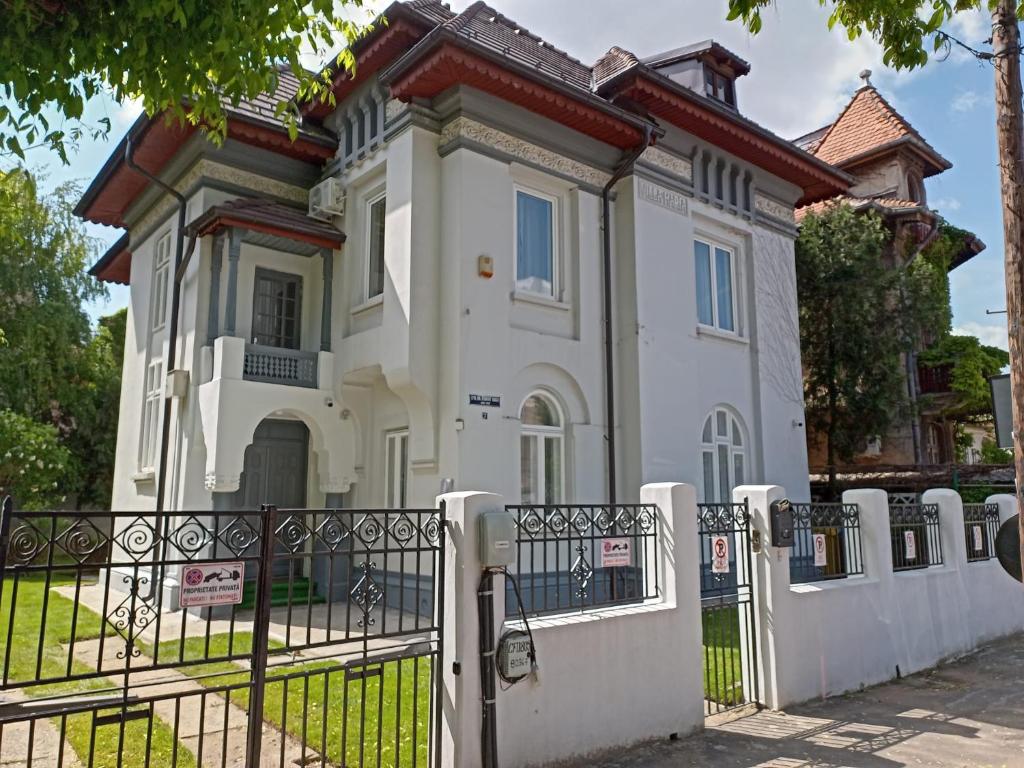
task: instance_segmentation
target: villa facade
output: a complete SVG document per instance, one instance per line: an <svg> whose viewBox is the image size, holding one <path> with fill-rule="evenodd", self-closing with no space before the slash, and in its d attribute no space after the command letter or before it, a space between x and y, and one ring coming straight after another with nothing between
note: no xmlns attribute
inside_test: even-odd
<svg viewBox="0 0 1024 768"><path fill-rule="evenodd" d="M692 481L707 501L730 501L733 487L770 480L800 499L808 487L794 265L795 209L847 192L852 177L742 116L739 81L750 65L712 41L642 59L617 47L588 67L478 2L459 15L433 0L416 0L387 8L387 21L356 45L357 69L335 73L334 103L302 104L303 125L294 143L273 117L273 101L295 94L295 80L283 70L276 98L228 107L227 139L218 147L197 131L143 115L84 194L77 212L88 220L125 228L125 233L92 270L100 279L131 285L112 508L152 510L163 476L166 511L247 508L266 502L285 507L430 507L441 488L485 489L534 503L606 501L613 473L619 501L632 500L643 482ZM179 231L179 205L163 184L184 198L184 232Z"/></svg>

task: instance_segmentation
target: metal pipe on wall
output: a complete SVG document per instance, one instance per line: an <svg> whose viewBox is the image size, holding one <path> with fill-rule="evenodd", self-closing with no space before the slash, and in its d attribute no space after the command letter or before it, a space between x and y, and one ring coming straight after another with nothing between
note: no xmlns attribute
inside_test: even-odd
<svg viewBox="0 0 1024 768"><path fill-rule="evenodd" d="M644 124L644 139L624 158L602 190L603 258L604 342L606 401L606 433L608 472L608 503L613 505L617 503L615 428L614 355L613 321L611 238L610 213L610 196L612 188L630 170L637 159L650 144L654 131L653 126Z"/></svg>

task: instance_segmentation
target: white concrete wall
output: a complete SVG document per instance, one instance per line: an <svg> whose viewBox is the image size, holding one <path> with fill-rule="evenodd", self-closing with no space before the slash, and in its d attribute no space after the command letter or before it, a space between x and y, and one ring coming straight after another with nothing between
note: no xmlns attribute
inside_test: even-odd
<svg viewBox="0 0 1024 768"><path fill-rule="evenodd" d="M756 593L759 604L763 696L769 707L778 708L812 698L830 696L929 668L943 659L970 651L984 641L1024 629L1024 588L1004 572L996 560L967 563L962 507L959 495L951 490L929 490L922 501L939 505L943 565L893 573L887 495L881 490L858 490L845 492L843 502L859 504L865 575L832 581L789 585L789 549L768 547L770 532L768 509L772 500L785 496L785 490L776 486L736 488L735 498L749 497L754 523L766 544L756 558ZM1012 496L1002 500L1004 518L1012 512Z"/></svg>
<svg viewBox="0 0 1024 768"><path fill-rule="evenodd" d="M664 594L643 604L531 620L539 674L496 694L498 752L502 766L513 768L582 759L608 749L647 740L691 733L703 726L703 692L697 552L695 488L683 484L663 483L644 486L640 501L658 506L661 545L658 555ZM445 663L443 766L479 765L481 712L476 590L481 574L475 521L483 510L502 510L503 499L496 495L455 493L445 496L450 527L444 646L449 658L461 662L461 673L456 677ZM504 617L504 576L494 576L496 637L506 628L522 628L516 617Z"/></svg>

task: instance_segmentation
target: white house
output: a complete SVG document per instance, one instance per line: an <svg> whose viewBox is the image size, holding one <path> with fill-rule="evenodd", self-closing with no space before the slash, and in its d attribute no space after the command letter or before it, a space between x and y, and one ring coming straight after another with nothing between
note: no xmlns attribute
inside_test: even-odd
<svg viewBox="0 0 1024 768"><path fill-rule="evenodd" d="M126 235L92 268L97 277L131 286L112 508L151 511L163 486L162 510L222 509L271 502L284 507L429 507L440 488L484 489L529 502L602 502L614 474L616 501L634 500L642 482L693 481L708 500L729 501L732 487L771 480L799 498L808 487L794 269L795 207L844 193L851 177L743 117L738 81L750 65L711 40L644 59L615 47L592 66L581 63L478 1L459 15L434 0L414 0L387 8L387 21L356 45L356 73L336 72L335 104L302 104L304 124L294 143L273 118L272 98L230 108L226 142L217 147L196 131L158 118L140 117L87 190L77 212L90 221L123 227ZM295 80L282 70L276 99L294 95ZM184 197L185 235L179 232L179 206L165 185ZM176 271L181 276L177 323L173 322Z"/></svg>

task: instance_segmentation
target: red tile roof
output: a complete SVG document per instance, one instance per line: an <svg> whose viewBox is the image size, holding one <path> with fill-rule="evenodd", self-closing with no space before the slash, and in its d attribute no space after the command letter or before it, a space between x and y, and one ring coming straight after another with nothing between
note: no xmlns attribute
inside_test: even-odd
<svg viewBox="0 0 1024 768"><path fill-rule="evenodd" d="M926 175L933 175L949 168L951 164L936 151L878 92L872 85L861 87L836 121L818 139L815 132L799 140L807 140L807 148L824 161L841 166L869 155L880 149L899 143L906 143L922 155L926 162Z"/></svg>

